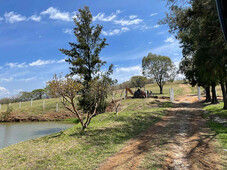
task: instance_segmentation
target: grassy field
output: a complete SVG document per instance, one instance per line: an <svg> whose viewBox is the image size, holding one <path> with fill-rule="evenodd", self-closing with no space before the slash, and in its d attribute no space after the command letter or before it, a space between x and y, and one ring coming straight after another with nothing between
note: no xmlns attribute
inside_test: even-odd
<svg viewBox="0 0 227 170"><path fill-rule="evenodd" d="M209 127L216 133L217 137L221 142L224 148L227 149L227 128L224 124L217 122L216 123L213 119L209 119L211 120L208 123ZM220 103L215 105L209 105L204 108L208 113L207 112L205 116L206 118L213 117L220 117L222 119L227 119L227 110L223 110L223 102Z"/></svg>
<svg viewBox="0 0 227 170"><path fill-rule="evenodd" d="M56 98L54 99L32 100L32 105L31 106L31 101L21 102L21 104L19 103L11 103L10 105L13 109L12 113L15 115L19 115L23 117L35 116L39 117L47 114L51 112L52 113L56 112L56 104L58 104L58 111L59 113L63 112L67 112L67 111L63 106L59 99ZM196 88L193 88L186 84L182 84L182 82L175 82L173 83L168 83L164 86L163 93L162 95L159 94L159 87L155 84L147 84L145 88L145 89L153 92L153 95L165 96L169 96L169 89L173 87L175 97L183 95L187 93L189 93L194 92ZM1 105L0 115L1 117L1 113L6 111L7 109L7 104L3 104L5 105ZM118 90L118 92L115 99L119 99L124 97L124 95L121 96L122 90ZM112 98L111 93L108 98L110 102ZM132 88L133 92L134 91L138 90L136 88ZM45 107L43 107L43 102L45 103ZM186 92L185 88L187 88Z"/></svg>
<svg viewBox="0 0 227 170"><path fill-rule="evenodd" d="M13 109L13 113L14 111L19 112L28 112L34 114L34 115L39 114L45 112L52 111L56 111L56 104L58 104L58 110L60 111L64 110L64 108L62 104L58 98L50 98L52 99L35 100L32 101L32 105L31 106L31 101L21 102L21 109L20 107L20 103L13 103L9 104ZM7 104L2 104L1 107L1 112L5 112L7 109ZM44 103L44 108L43 105L43 101Z"/></svg>
<svg viewBox="0 0 227 170"><path fill-rule="evenodd" d="M208 111L210 113L208 114L209 116L212 115L217 116L222 118L226 118L227 120L227 110L223 110L224 103L222 101L221 103L213 105L209 105L204 108L204 109Z"/></svg>
<svg viewBox="0 0 227 170"><path fill-rule="evenodd" d="M166 108L172 107L172 103L165 101L160 102L159 100L149 99L131 99L123 100L121 104L121 110L118 115L111 113L107 113L101 114L95 117L86 131L82 133L80 124L76 123L74 127L64 131L63 133L58 133L44 137L27 141L4 148L0 150L0 169L95 169L107 158L120 150L125 144L129 140L136 137L162 118L165 113ZM32 114L44 114L48 111L54 111L56 108L56 104L60 99L48 99L44 101L46 105L45 109L42 108L43 101L33 101L33 106L31 107L29 102L24 102L21 108L14 109L15 111L22 112L28 112ZM166 84L163 95L168 96L168 89L173 88L176 96L185 95L183 94L196 92L196 88L192 88L188 85L183 85L178 82L173 84ZM221 125L214 122L209 122L210 128L216 132L225 149L227 139L226 128ZM222 104L207 106L205 109L210 111L211 114L223 115L227 114L220 109ZM146 88L153 91L153 93L159 92L159 88L154 84L150 85L147 85ZM158 158L161 162L165 155L159 153ZM155 156L151 150L146 157ZM150 164L145 162L144 169ZM18 103L11 105L18 108ZM59 110L64 109L60 104ZM162 149L166 148L160 148L160 153L162 153ZM116 96L119 100L120 95Z"/></svg>
<svg viewBox="0 0 227 170"><path fill-rule="evenodd" d="M188 84L184 84L183 81L178 81L171 83L172 82L168 82L164 85L163 90L163 94L160 94L160 89L156 83L152 84L146 84L144 89L143 87L142 90L145 90L152 91L152 94L155 96L164 96L169 97L170 95L169 91L171 87L172 88L173 88L175 98L176 97L181 96L187 94L193 94L197 92L197 88L196 87L192 87ZM132 88L130 89L134 92L138 89L136 88ZM121 93L121 90L118 90L118 94L117 96L119 97ZM128 96L132 97L133 96L129 93L128 92Z"/></svg>
<svg viewBox="0 0 227 170"><path fill-rule="evenodd" d="M109 156L121 149L126 141L138 135L160 119L165 113L164 108L172 105L168 102L161 104L151 99L129 99L122 102L124 109L117 117L114 113L107 113L96 116L85 133L81 133L81 129L80 124L76 124L73 128L67 130L62 134L58 133L49 136L20 143L0 150L0 164L2 169L57 169L94 169Z"/></svg>

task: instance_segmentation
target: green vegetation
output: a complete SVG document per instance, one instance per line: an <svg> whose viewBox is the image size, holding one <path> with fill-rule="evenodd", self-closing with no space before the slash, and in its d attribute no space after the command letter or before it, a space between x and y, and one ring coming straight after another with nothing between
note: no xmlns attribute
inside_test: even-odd
<svg viewBox="0 0 227 170"><path fill-rule="evenodd" d="M22 114L25 115L31 115L29 116L36 115L43 115L47 114L51 112L56 112L56 104L58 104L58 113L67 112L67 109L65 109L59 98L50 98L52 99L33 100L32 103L32 107L31 105L31 101L29 101L21 102L21 109L20 107L19 109L20 103L11 103L12 109L13 107L12 113L20 115ZM153 95L158 96L165 96L169 97L169 88L173 88L175 97L181 96L188 93L196 92L196 87L189 87L191 86L187 84L183 84L181 81L177 81L179 82L167 83L163 89L163 94L161 95L159 93L159 87L155 84L147 84L145 85L145 89L153 92ZM6 112L7 108L7 104L2 104L0 114L3 112ZM122 90L118 90L115 99L120 99L121 97ZM108 101L112 101L112 97L110 94L108 97ZM43 108L43 100L45 104L45 108ZM127 99L126 101L122 101L122 103L127 102L129 101ZM132 88L133 91L137 90L136 88ZM135 101L137 100L135 99L129 102ZM186 88L190 90L187 92Z"/></svg>
<svg viewBox="0 0 227 170"><path fill-rule="evenodd" d="M118 116L112 113L101 114L92 119L92 124L87 129L85 133L81 133L81 129L80 124L75 125L74 127L63 132L40 138L20 143L0 150L0 159L1 167L5 169L17 168L20 169L55 169L53 168L62 169L94 169L109 156L121 149L126 141L138 135L160 119L164 114L164 108L159 108L151 104L151 99L129 99L122 102L123 111L119 112Z"/></svg>
<svg viewBox="0 0 227 170"><path fill-rule="evenodd" d="M13 112L20 113L25 113L35 115L39 114L43 114L47 112L54 111L56 111L56 106L57 102L59 106L59 111L61 111L65 110L63 106L60 101L60 99L56 98L51 98L51 99L33 100L32 103L32 107L31 105L31 101L21 102L21 109L20 107L19 109L20 103L11 103L10 105L12 106L13 110ZM2 104L1 107L1 112L6 111L7 109L7 104ZM45 108L43 108L43 100L45 104Z"/></svg>
<svg viewBox="0 0 227 170"><path fill-rule="evenodd" d="M148 80L146 77L140 76L133 76L133 78L132 76L130 80L132 87L140 87L140 88L144 87Z"/></svg>
<svg viewBox="0 0 227 170"><path fill-rule="evenodd" d="M213 122L215 121L211 119L208 123L209 127L214 131L217 136L217 137L221 142L224 148L227 149L227 127L222 124L218 122ZM206 113L205 117L211 117L215 116L225 119L227 119L227 110L223 110L223 102L219 103L221 104L211 105L209 105L204 108L204 109L208 111L208 113Z"/></svg>
<svg viewBox="0 0 227 170"><path fill-rule="evenodd" d="M209 121L208 124L211 129L212 130L216 133L214 134L218 136L217 137L221 143L224 149L227 149L227 129L224 125L217 122L215 122Z"/></svg>
<svg viewBox="0 0 227 170"><path fill-rule="evenodd" d="M214 105L209 105L204 108L205 110L209 111L209 116L211 115L215 115L222 118L227 118L227 110L223 110L224 103L222 101L221 103Z"/></svg>
<svg viewBox="0 0 227 170"><path fill-rule="evenodd" d="M75 94L71 95L63 95L59 93L63 99L69 103L72 107L71 109L67 108L70 111L77 116L81 123L84 130L89 124L91 119L98 113L104 113L106 108L108 104L106 100L107 98L107 93L109 89L109 86L113 84L113 82L110 76L113 72L113 65L111 64L108 70L104 74L100 71L102 66L106 65L106 61L102 61L100 55L101 51L107 46L106 39L101 37L101 33L103 28L102 26L98 24L95 27L93 24L93 17L89 7L85 6L83 9L79 9L77 15L73 18L75 25L73 29L76 40L75 42L69 42L71 48L70 50L64 49L60 49L61 52L65 54L69 58L65 60L70 64L69 71L70 69L70 75L73 76L75 75L81 77L80 82L83 86L79 89L80 96L77 98L78 102L78 108L75 108L72 96L75 96ZM83 122L83 119L77 111L78 109L82 110L87 115L85 120ZM66 91L68 91L69 86L65 87Z"/></svg>
<svg viewBox="0 0 227 170"><path fill-rule="evenodd" d="M181 2L178 0L166 0L169 11L166 16L161 22L164 24L168 24L169 30L179 41L181 45L183 57L179 65L179 69L181 73L185 75L186 78L192 86L198 85L205 89L206 97L206 102L211 102L213 105L218 103L215 87L220 84L223 96L224 104L224 109L227 109L227 79L226 62L227 64L226 55L227 49L222 30L220 25L219 18L217 11L216 5L214 0L209 0L189 1Z"/></svg>
<svg viewBox="0 0 227 170"><path fill-rule="evenodd" d="M168 81L174 81L176 74L176 68L174 64L169 57L165 56L156 55L151 53L149 53L147 57L143 57L142 63L142 67L143 75L148 77L152 77L160 88L160 94L164 93L163 92L163 88L164 84Z"/></svg>

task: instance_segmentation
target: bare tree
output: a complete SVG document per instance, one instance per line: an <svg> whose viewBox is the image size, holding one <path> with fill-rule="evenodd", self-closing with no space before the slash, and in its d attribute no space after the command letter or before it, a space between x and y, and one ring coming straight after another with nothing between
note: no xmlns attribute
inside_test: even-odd
<svg viewBox="0 0 227 170"><path fill-rule="evenodd" d="M113 86L112 95L112 102L114 105L114 109L117 116L118 116L118 114L119 110L118 110L122 100L123 99L122 96L125 89L122 89L120 97L121 98L117 101L115 98L118 93L118 89L117 91Z"/></svg>
<svg viewBox="0 0 227 170"><path fill-rule="evenodd" d="M82 130L83 130L88 127L89 123L90 125L91 119L96 115L97 101L95 104L95 108L92 114L88 112L85 117L82 113L79 112L77 104L77 96L83 86L79 79L74 79L70 77L63 78L60 76L54 75L54 76L53 80L48 82L49 85L51 90L52 95L59 97L60 97L61 101L66 109L67 109L74 114L75 114L82 126Z"/></svg>

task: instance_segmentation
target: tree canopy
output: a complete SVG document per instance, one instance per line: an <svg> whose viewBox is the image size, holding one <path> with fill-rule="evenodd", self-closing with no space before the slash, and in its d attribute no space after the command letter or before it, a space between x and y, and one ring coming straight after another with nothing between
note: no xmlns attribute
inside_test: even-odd
<svg viewBox="0 0 227 170"><path fill-rule="evenodd" d="M210 85L212 88L212 103L217 103L217 99L215 90L215 86L220 83L222 87L223 97L226 98L226 87L225 87L227 83L225 66L227 62L226 53L227 55L227 50L226 46L219 22L216 8L215 1L211 0L190 1L185 1L180 3L178 0L166 0L169 6L170 12L166 16L166 18L161 22L169 25L170 31L172 33L179 39L182 47L183 58L180 64L180 68L181 72L185 74L186 78L188 79L192 86L198 85L199 86L203 86L206 90L207 101L209 101L209 91ZM224 108L227 108L227 101L224 100L226 104L225 104Z"/></svg>
<svg viewBox="0 0 227 170"><path fill-rule="evenodd" d="M74 29L74 34L76 38L76 42L68 42L72 49L60 49L61 52L68 56L66 60L70 65L70 74L67 76L77 76L81 77L80 82L82 85L82 87L73 92L74 97L78 93L80 94L76 99L67 97L67 94L62 93L61 97L69 99L69 102L65 99L72 107L71 111L76 114L80 121L84 129L88 126L92 118L98 114L105 112L107 105L107 95L109 87L113 82L109 75L113 73L113 64L110 65L108 71L104 72L101 71L101 67L107 63L101 60L99 55L102 49L108 45L105 38L100 38L101 33L103 27L99 25L93 26L92 24L93 18L88 6L86 6L82 9L79 9L79 12L74 19L75 26ZM78 109L88 116L85 123L82 118L75 108L74 100L78 100ZM71 88L71 85L66 82L64 88ZM55 78L55 81L61 82L64 84L62 81ZM65 76L67 80L72 81L69 77ZM53 85L54 80L49 84ZM76 82L72 83L76 85ZM63 86L62 84L57 86ZM65 104L65 105L67 109L67 104ZM58 89L59 93L61 91Z"/></svg>
<svg viewBox="0 0 227 170"><path fill-rule="evenodd" d="M130 82L133 87L140 87L140 88L144 87L147 82L147 78L143 76L133 76L132 78L131 76Z"/></svg>
<svg viewBox="0 0 227 170"><path fill-rule="evenodd" d="M166 81L167 81L172 78L173 74L175 71L175 67L170 58L166 56L157 55L150 53L149 52L148 56L143 58L142 63L143 75L154 79L158 85L160 89L160 94L164 93L163 92L163 87Z"/></svg>
<svg viewBox="0 0 227 170"><path fill-rule="evenodd" d="M75 26L74 30L74 34L76 37L77 41L76 43L72 42L68 42L71 47L71 49L70 50L64 49L60 49L61 52L68 56L68 59L66 59L66 63L67 62L71 65L70 69L71 71L71 75L81 75L84 80L84 83L88 84L92 79L100 70L101 66L105 64L106 62L101 60L99 55L102 49L107 45L106 40L105 38L101 39L100 36L103 27L99 25L95 26L92 26L93 17L89 9L86 5L83 9L79 9L79 12L74 19Z"/></svg>

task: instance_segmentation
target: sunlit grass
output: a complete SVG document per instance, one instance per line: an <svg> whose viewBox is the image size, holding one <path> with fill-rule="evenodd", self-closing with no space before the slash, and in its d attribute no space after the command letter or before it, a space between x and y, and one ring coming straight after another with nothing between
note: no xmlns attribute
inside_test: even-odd
<svg viewBox="0 0 227 170"><path fill-rule="evenodd" d="M223 110L224 104L222 101L221 103L212 105L209 105L204 108L206 110L209 112L209 115L214 115L218 116L222 118L227 118L227 110Z"/></svg>
<svg viewBox="0 0 227 170"><path fill-rule="evenodd" d="M216 121L212 119L208 122L209 127L216 133L217 137L222 144L225 149L227 149L227 127L223 124L218 122L214 122ZM209 105L203 108L209 112L205 114L205 117L208 118L214 116L220 117L222 119L227 119L227 110L223 110L223 107L224 105L222 101L221 103L213 105Z"/></svg>
<svg viewBox="0 0 227 170"><path fill-rule="evenodd" d="M95 169L109 156L118 151L123 147L125 142L141 133L160 119L164 114L164 108L152 108L151 99L129 99L122 102L126 105L125 111L120 112L118 116L113 113L109 113L101 114L95 117L86 131L82 133L80 124L76 124L73 128L67 130L62 134L59 133L33 140L23 142L0 150L0 160L1 168L6 169L11 169L16 167L18 169ZM142 107L135 107L136 105Z"/></svg>

